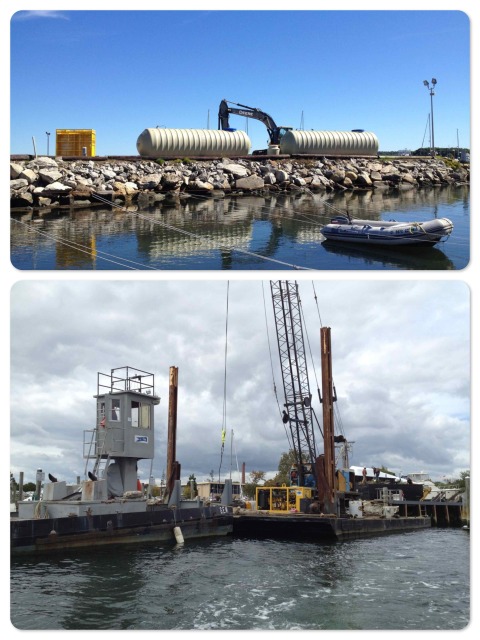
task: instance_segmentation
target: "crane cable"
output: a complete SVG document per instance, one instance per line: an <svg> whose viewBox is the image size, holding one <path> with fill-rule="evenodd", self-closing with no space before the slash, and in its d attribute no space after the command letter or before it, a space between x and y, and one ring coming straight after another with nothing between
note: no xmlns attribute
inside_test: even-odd
<svg viewBox="0 0 480 640"><path fill-rule="evenodd" d="M153 220L148 216L142 213L129 211L126 207L111 202L96 194L92 194L92 197L107 205L121 210L130 215L149 222L167 229L196 239L202 242L207 241L202 236L179 228L157 220ZM222 251L235 251L241 254L258 258L298 270L315 270L308 267L304 267L261 255L250 251L233 246L227 246L219 244L214 247ZM213 241L208 242L213 243Z"/></svg>
<svg viewBox="0 0 480 640"><path fill-rule="evenodd" d="M88 254L93 257L98 258L125 268L133 270L138 270L142 268L155 269L155 267L151 267L113 254L96 249L92 251L90 247L68 240L60 239L53 235L37 229L30 224L11 217L11 221L24 226L30 231L60 244L76 250L80 252ZM138 265L138 268L135 266L130 265Z"/></svg>
<svg viewBox="0 0 480 640"><path fill-rule="evenodd" d="M264 289L264 284L262 280L262 291L264 307L264 312L265 322L267 337L267 341L269 352L270 363L272 376L273 388L279 414L281 420L285 431L290 451L293 449L293 445L290 439L291 435L288 431L285 423L283 423L282 416L282 412L279 401L275 379L274 371L272 354L270 342L270 337L268 327L266 304Z"/></svg>
<svg viewBox="0 0 480 640"><path fill-rule="evenodd" d="M339 430L342 435L345 435L342 418L341 419L340 411L338 407L338 403L334 403L333 408L335 415L335 425L338 424ZM314 282L312 280L312 285L314 297L320 324L320 328L323 326L319 308L318 304L318 300L315 288ZM332 384L334 384L333 379L332 380Z"/></svg>
<svg viewBox="0 0 480 640"><path fill-rule="evenodd" d="M222 424L221 439L221 446L219 470L219 484L220 482L221 468L222 464L226 435L226 405L227 383L227 359L228 337L228 325L229 303L229 281L227 281L227 295L226 310L225 333L224 362L224 381L223 404Z"/></svg>
<svg viewBox="0 0 480 640"><path fill-rule="evenodd" d="M123 261L139 265L139 269L145 269L158 270L157 267L152 266L135 262L126 258L98 250L94 250L84 245L70 241L61 240L53 235L37 230L31 225L11 217L11 221L25 226L32 232L42 235L56 243L64 245L68 247L123 267L131 269L137 269L119 261ZM198 240L201 242L208 242L211 244L215 241L206 239L199 235L151 218L138 212L133 212L122 206L111 202L95 194L91 195L104 204L122 211L130 215L170 230ZM277 264L297 270L315 270L312 268L293 264L233 246L215 245L213 246L221 251L235 251L241 254ZM104 257L109 256L115 258L115 260Z"/></svg>

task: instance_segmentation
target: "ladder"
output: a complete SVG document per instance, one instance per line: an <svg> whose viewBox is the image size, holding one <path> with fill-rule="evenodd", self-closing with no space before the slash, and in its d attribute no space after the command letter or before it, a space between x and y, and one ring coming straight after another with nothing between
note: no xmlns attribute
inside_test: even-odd
<svg viewBox="0 0 480 640"><path fill-rule="evenodd" d="M100 449L98 446L99 439L95 436L98 432L98 428L91 429L91 435L88 454L86 455L87 461L85 466L84 475L87 476L88 460L95 458L95 461L92 474L98 478L104 478L110 462L110 453L105 458L104 453L105 449L106 437L103 438ZM92 451L95 447L95 443L97 443L97 451L96 455L92 455Z"/></svg>

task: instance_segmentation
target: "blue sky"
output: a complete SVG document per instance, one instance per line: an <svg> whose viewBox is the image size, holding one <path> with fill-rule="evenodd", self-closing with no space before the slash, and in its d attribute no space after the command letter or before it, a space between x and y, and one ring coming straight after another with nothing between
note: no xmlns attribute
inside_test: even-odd
<svg viewBox="0 0 480 640"><path fill-rule="evenodd" d="M96 129L97 155L137 155L136 140L145 128L159 126L174 128L217 128L218 105L223 98L261 109L270 114L279 125L318 130L347 130L359 128L375 132L379 139L380 150L413 149L430 144L427 122L430 111L430 96L422 81L437 78L434 108L435 146L457 146L457 132L461 147L470 147L470 18L463 11L352 11L189 11L86 11L25 11L14 13L11 22L11 154L32 153L32 135L40 154L48 152L46 131L51 132L50 153L54 153L55 129ZM253 149L266 148L267 132L262 123L231 115L230 126L248 130Z"/></svg>

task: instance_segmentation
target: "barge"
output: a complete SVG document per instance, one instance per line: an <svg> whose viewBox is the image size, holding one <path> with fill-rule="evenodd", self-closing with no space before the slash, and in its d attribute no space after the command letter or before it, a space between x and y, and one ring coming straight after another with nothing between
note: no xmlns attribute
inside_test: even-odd
<svg viewBox="0 0 480 640"><path fill-rule="evenodd" d="M373 535L379 535L417 530L431 527L431 518L422 516L414 517L392 517L388 518L376 517L357 518L351 517L337 517L327 514L313 514L291 513L284 514L258 511L246 512L234 515L234 523L233 532L235 536L246 537L319 541L340 541Z"/></svg>
<svg viewBox="0 0 480 640"><path fill-rule="evenodd" d="M117 500L106 503L87 501L79 501L72 510L71 505L54 501L40 502L41 509L51 509L50 517L21 515L11 518L11 555L20 555L32 553L43 553L67 549L103 547L109 545L158 542L175 544L190 539L230 535L233 530L232 509L223 505L206 506L193 504L181 506L177 509L161 504L148 504L146 500L139 499L134 501L122 502Z"/></svg>
<svg viewBox="0 0 480 640"><path fill-rule="evenodd" d="M138 460L154 458L154 406L159 404L160 399L155 392L153 374L130 367L122 367L105 374L99 373L97 378L96 419L95 427L84 432L85 479L77 485L70 485L49 473L49 480L40 492L42 477L37 479L37 500L18 502L18 514L10 519L11 555L51 552L57 550L151 541L181 544L188 539L230 535L233 530L233 509L231 505L231 486L227 483L220 504L209 505L200 500L185 500L181 499L180 465L175 459L175 425L169 420L169 455L167 459L167 490L165 496L158 497L146 495L138 479ZM170 400L177 397L176 389L178 370L172 366L170 373ZM169 406L169 416L176 416L176 407Z"/></svg>

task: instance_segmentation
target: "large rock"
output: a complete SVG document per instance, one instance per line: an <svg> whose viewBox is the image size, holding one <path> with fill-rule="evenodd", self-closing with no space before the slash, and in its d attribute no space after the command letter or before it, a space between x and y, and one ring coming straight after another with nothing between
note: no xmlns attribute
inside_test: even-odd
<svg viewBox="0 0 480 640"><path fill-rule="evenodd" d="M310 184L311 188L322 189L326 189L326 184L321 180L320 176L316 175L314 175Z"/></svg>
<svg viewBox="0 0 480 640"><path fill-rule="evenodd" d="M281 183L289 181L290 177L288 172L284 170L279 170L275 171L275 177L277 182L281 184Z"/></svg>
<svg viewBox="0 0 480 640"><path fill-rule="evenodd" d="M62 178L62 173L57 170L53 169L40 169L38 174L43 184L51 184L60 181Z"/></svg>
<svg viewBox="0 0 480 640"><path fill-rule="evenodd" d="M80 198L78 199L83 199L87 198L94 192L94 188L91 186L79 183L78 183L74 190L71 193L75 199Z"/></svg>
<svg viewBox="0 0 480 640"><path fill-rule="evenodd" d="M240 190L251 191L263 188L265 185L263 179L255 175L254 175L236 180L235 187Z"/></svg>
<svg viewBox="0 0 480 640"><path fill-rule="evenodd" d="M140 188L147 189L155 189L160 183L162 176L158 173L152 173L150 174L139 178L137 182Z"/></svg>
<svg viewBox="0 0 480 640"><path fill-rule="evenodd" d="M331 176L331 180L336 183L342 183L345 178L346 175L344 170L338 168L333 171Z"/></svg>
<svg viewBox="0 0 480 640"><path fill-rule="evenodd" d="M232 163L232 164L223 165L223 170L227 173L232 174L235 179L245 177L249 175L250 173L248 169L242 165Z"/></svg>
<svg viewBox="0 0 480 640"><path fill-rule="evenodd" d="M31 169L24 169L18 178L27 180L28 184L30 184L34 183L37 179L37 173Z"/></svg>
<svg viewBox="0 0 480 640"><path fill-rule="evenodd" d="M133 183L129 182L124 183L120 181L116 181L112 184L114 192L124 196L130 196L134 194L138 189L137 185Z"/></svg>
<svg viewBox="0 0 480 640"><path fill-rule="evenodd" d="M276 178L274 173L273 172L269 172L264 175L264 183L267 185L272 185L276 183Z"/></svg>
<svg viewBox="0 0 480 640"><path fill-rule="evenodd" d="M10 163L10 179L17 179L20 175L23 172L24 168L23 166L17 163Z"/></svg>
<svg viewBox="0 0 480 640"><path fill-rule="evenodd" d="M31 161L27 166L29 168L45 168L43 167L58 168L58 163L53 158L47 157L38 157Z"/></svg>
<svg viewBox="0 0 480 640"><path fill-rule="evenodd" d="M365 172L360 172L357 178L357 185L360 186L371 186L372 184L372 180L371 180L369 175Z"/></svg>
<svg viewBox="0 0 480 640"><path fill-rule="evenodd" d="M17 178L19 179L11 180L10 183L10 188L14 190L19 190L28 186L28 180L21 178Z"/></svg>
<svg viewBox="0 0 480 640"><path fill-rule="evenodd" d="M184 179L182 175L179 175L173 172L169 172L164 174L161 180L162 187L166 190L175 190L179 188L182 184Z"/></svg>
<svg viewBox="0 0 480 640"><path fill-rule="evenodd" d="M26 207L30 207L33 203L33 195L28 192L22 192L24 193L19 193L14 196L11 201L13 207L19 208Z"/></svg>
<svg viewBox="0 0 480 640"><path fill-rule="evenodd" d="M215 187L214 186L214 185L209 182L202 181L198 178L193 181L191 187L193 190L204 191L213 191Z"/></svg>
<svg viewBox="0 0 480 640"><path fill-rule="evenodd" d="M72 188L59 182L54 182L46 186L43 192L44 196L65 195L69 194L72 190Z"/></svg>
<svg viewBox="0 0 480 640"><path fill-rule="evenodd" d="M136 183L129 181L127 181L124 186L125 186L125 191L127 195L132 195L138 191L138 187Z"/></svg>

